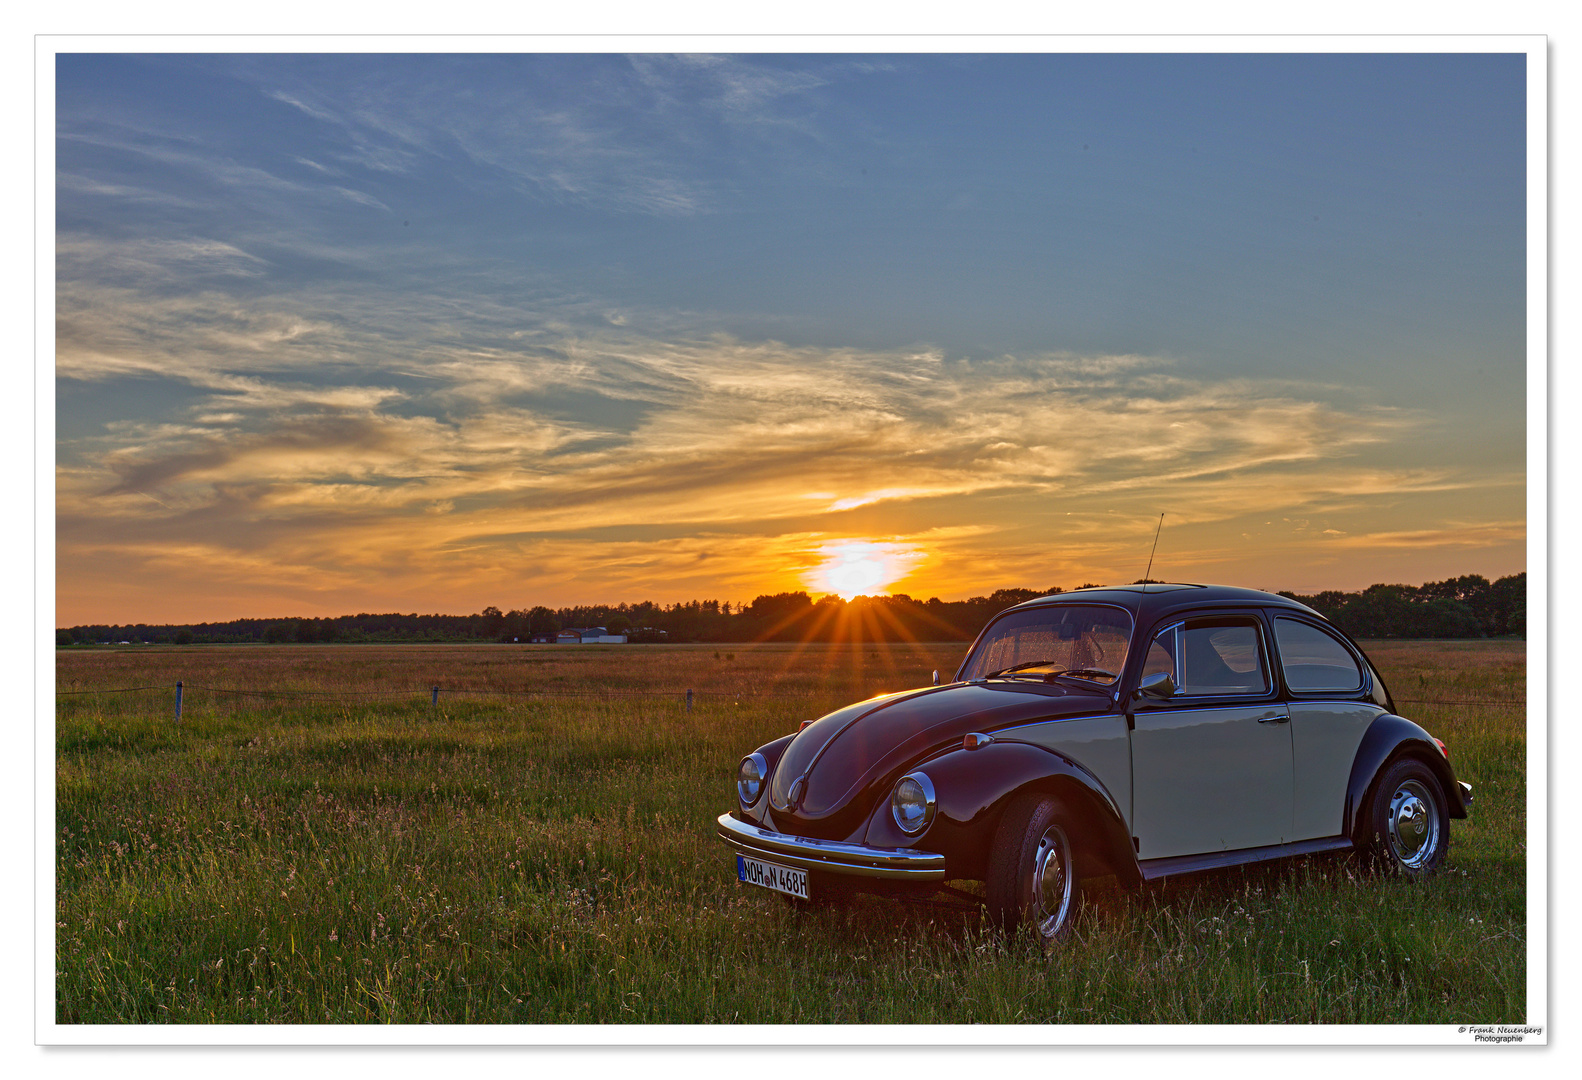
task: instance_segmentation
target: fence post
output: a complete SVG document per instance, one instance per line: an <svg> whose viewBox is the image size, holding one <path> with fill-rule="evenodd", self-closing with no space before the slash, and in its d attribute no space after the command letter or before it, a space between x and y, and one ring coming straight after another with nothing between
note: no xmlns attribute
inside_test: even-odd
<svg viewBox="0 0 1582 1080"><path fill-rule="evenodd" d="M432 687L432 707L437 710L438 698L440 688L437 684Z"/></svg>
<svg viewBox="0 0 1582 1080"><path fill-rule="evenodd" d="M182 718L183 690L183 681L179 680L176 684L175 707L175 721L179 724Z"/></svg>
<svg viewBox="0 0 1582 1080"><path fill-rule="evenodd" d="M690 687L686 692L686 711L689 712L692 710L694 693Z"/></svg>

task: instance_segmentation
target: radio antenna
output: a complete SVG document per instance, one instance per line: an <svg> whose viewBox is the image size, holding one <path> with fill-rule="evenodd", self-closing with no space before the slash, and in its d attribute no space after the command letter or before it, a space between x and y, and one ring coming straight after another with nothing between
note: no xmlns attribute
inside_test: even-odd
<svg viewBox="0 0 1582 1080"><path fill-rule="evenodd" d="M1157 544L1165 515L1161 511L1159 523L1156 529L1156 534L1150 554L1147 568L1145 572L1143 584L1143 591L1146 592L1149 576L1151 572L1151 564L1157 549Z"/></svg>

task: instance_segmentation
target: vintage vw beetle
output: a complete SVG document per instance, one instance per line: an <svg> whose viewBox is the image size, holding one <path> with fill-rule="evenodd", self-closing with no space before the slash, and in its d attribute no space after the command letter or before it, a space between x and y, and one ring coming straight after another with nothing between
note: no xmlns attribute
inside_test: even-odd
<svg viewBox="0 0 1582 1080"><path fill-rule="evenodd" d="M1449 843L1449 818L1466 818L1472 789L1455 778L1444 744L1396 712L1390 694L1362 651L1314 610L1280 595L1223 586L1140 584L1084 589L1029 601L1003 611L984 628L950 684L885 695L837 710L753 751L739 764L736 809L718 818L718 834L736 853L738 879L808 902L852 892L934 894L950 880L982 881L989 916L1007 932L1028 926L1047 944L1068 936L1084 878L1113 874L1128 887L1177 874L1286 856L1355 848L1393 873L1421 877L1441 866Z"/></svg>

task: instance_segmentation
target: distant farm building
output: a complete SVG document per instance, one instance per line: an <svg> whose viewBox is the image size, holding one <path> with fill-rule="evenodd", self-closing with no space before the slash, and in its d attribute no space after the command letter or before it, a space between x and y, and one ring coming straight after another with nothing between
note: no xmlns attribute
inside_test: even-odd
<svg viewBox="0 0 1582 1080"><path fill-rule="evenodd" d="M591 628L569 628L561 631L555 640L560 644L595 643L602 644L619 644L628 642L627 634L610 634L605 627L593 627Z"/></svg>

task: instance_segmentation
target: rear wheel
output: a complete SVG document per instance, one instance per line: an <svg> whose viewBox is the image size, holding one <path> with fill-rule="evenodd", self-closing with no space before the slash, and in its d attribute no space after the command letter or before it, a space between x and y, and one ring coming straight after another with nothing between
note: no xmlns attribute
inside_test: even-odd
<svg viewBox="0 0 1582 1080"><path fill-rule="evenodd" d="M1052 796L1033 793L1018 797L1007 807L995 835L986 885L987 905L991 920L1008 935L1029 929L1044 947L1068 941L1081 898L1071 823L1073 819L1064 803Z"/></svg>
<svg viewBox="0 0 1582 1080"><path fill-rule="evenodd" d="M1388 872L1408 877L1424 877L1442 866L1448 849L1449 831L1448 805L1438 779L1426 765L1414 758L1397 761L1380 778L1369 801L1364 848L1373 861Z"/></svg>

